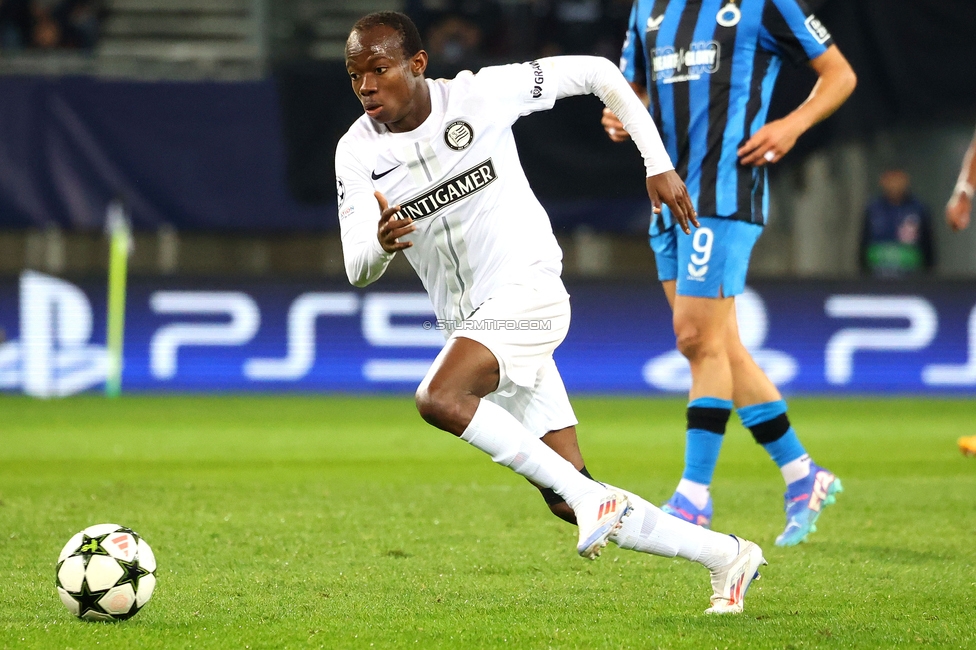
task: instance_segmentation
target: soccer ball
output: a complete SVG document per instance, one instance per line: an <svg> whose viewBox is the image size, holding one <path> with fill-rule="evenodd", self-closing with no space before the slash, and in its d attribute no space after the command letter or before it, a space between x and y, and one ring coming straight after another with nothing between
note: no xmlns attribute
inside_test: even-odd
<svg viewBox="0 0 976 650"><path fill-rule="evenodd" d="M110 621L127 619L135 615L151 598L156 584L156 561L150 546L133 530L114 524L99 524L87 528L73 536L64 547L59 556L56 571L57 590L63 603L73 615L86 620Z"/></svg>

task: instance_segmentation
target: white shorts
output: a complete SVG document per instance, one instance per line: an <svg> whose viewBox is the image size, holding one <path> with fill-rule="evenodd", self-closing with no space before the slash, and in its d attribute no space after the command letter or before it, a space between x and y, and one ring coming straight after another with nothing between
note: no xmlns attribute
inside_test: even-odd
<svg viewBox="0 0 976 650"><path fill-rule="evenodd" d="M522 423L529 432L540 438L549 432L577 425L578 421L570 403L565 387L556 367L554 360L550 357L547 363L541 368L537 385L530 389L510 383L510 391L497 390L484 398L502 407Z"/></svg>
<svg viewBox="0 0 976 650"><path fill-rule="evenodd" d="M555 277L553 282L542 282L535 286L506 285L488 299L452 333L450 338L463 337L479 342L491 351L499 364L499 386L485 398L503 407L539 438L549 432L576 425L577 421L552 355L567 335L571 318L569 298L560 280Z"/></svg>
<svg viewBox="0 0 976 650"><path fill-rule="evenodd" d="M535 388L540 371L551 358L554 351L567 335L571 317L569 298L558 277L555 282L542 284L542 288L520 285L506 285L494 293L467 319L457 325L450 338L464 337L477 341L489 349L498 361L500 374L499 389L508 391L510 383L526 388Z"/></svg>

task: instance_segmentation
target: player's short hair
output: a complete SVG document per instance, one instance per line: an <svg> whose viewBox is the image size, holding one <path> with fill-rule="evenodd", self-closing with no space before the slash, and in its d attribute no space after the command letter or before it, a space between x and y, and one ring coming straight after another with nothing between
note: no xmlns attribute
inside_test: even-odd
<svg viewBox="0 0 976 650"><path fill-rule="evenodd" d="M419 32L415 24L407 15L400 12L385 11L371 13L358 20L352 28L351 32L356 31L360 32L380 26L387 26L397 31L400 37L401 47L405 58L410 58L423 49L423 43Z"/></svg>

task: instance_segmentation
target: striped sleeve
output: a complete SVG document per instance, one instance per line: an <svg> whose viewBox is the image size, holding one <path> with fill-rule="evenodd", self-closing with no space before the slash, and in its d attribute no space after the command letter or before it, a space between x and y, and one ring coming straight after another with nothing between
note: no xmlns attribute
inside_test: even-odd
<svg viewBox="0 0 976 650"><path fill-rule="evenodd" d="M620 69L627 81L643 86L647 85L646 69L643 48L641 41L641 35L642 31L637 24L638 8L638 0L634 1L632 8L620 61Z"/></svg>
<svg viewBox="0 0 976 650"><path fill-rule="evenodd" d="M831 35L824 25L813 14L803 0L767 0L763 14L760 44L763 48L782 56L797 64L802 64L818 57L826 51L833 43Z"/></svg>

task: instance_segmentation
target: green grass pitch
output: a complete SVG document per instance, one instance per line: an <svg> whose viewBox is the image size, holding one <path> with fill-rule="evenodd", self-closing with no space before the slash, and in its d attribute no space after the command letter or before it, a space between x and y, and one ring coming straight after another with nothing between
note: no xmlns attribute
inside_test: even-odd
<svg viewBox="0 0 976 650"><path fill-rule="evenodd" d="M976 460L959 455L956 438L976 434L976 402L969 400L791 400L791 417L812 456L842 477L846 490L820 520L820 531L799 547L780 550L771 543L783 526L781 479L775 467L736 422L730 425L714 488L717 527L760 542L769 562L738 617L707 617L708 573L698 565L609 548L593 563L575 556L575 529L550 516L536 490L465 444L422 423L409 398L267 397L125 397L112 401L91 397L43 402L6 396L0 399L0 647L52 648L728 648L813 648L976 647ZM666 500L679 477L683 451L683 400L576 399L582 448L594 475L642 494L656 504ZM158 557L158 587L150 605L129 622L111 624L78 622L61 605L54 587L54 565L61 546L81 528L104 521L131 526L148 540Z"/></svg>

